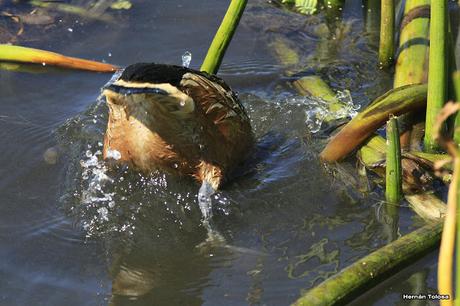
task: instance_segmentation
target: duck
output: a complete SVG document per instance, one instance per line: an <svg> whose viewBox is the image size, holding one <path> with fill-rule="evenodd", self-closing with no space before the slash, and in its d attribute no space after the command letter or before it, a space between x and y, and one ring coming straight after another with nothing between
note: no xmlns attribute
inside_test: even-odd
<svg viewBox="0 0 460 306"><path fill-rule="evenodd" d="M179 175L192 177L203 185L200 190L218 190L230 177L232 172L248 155L254 143L254 139L249 118L237 95L221 78L204 72L181 66L152 63L138 63L129 66L102 89L109 111L108 122L104 138L103 153L104 160L116 157L118 162L127 164L144 173L160 170Z"/></svg>

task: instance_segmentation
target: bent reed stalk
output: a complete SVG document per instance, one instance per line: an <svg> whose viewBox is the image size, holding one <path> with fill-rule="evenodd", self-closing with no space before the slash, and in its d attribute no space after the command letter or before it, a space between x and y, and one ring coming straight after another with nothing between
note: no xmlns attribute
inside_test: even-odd
<svg viewBox="0 0 460 306"><path fill-rule="evenodd" d="M18 46L10 45L0 44L0 61L13 62L27 63L31 64L50 65L66 68L84 70L96 72L115 72L119 67L110 64L104 63L72 57L65 56L61 54L53 52L37 49Z"/></svg>

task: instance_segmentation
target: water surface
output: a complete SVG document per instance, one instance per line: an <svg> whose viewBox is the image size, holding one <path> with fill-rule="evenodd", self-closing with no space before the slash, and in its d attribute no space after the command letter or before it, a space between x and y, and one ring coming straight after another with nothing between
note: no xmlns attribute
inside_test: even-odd
<svg viewBox="0 0 460 306"><path fill-rule="evenodd" d="M310 134L306 116L318 111L321 102L298 96L289 85L286 70L308 71L322 75L336 91L348 90L354 105L364 105L391 86L391 75L377 69L376 34L370 24L365 25L360 1L347 1L342 21L330 36L323 35L327 26L323 15L307 17L285 11L261 0L250 2L219 73L239 94L249 113L258 145L240 176L213 197L215 215L212 226L222 237L222 242L206 243L206 229L201 225L196 196L199 186L191 180L174 178L158 172L146 177L123 167L109 168L100 158L101 144L107 118L106 105L98 97L102 86L111 78L107 75L55 69L45 75L0 71L0 145L2 152L0 159L0 305L288 305L299 297L300 293L392 239L383 216L385 211L381 192L378 188L362 193L358 191L353 161L342 163L339 169L322 165L317 156L325 142L325 138ZM55 24L43 30L38 40L32 29L24 34L23 45L53 50L74 56L106 61L123 66L144 60L180 65L182 53L192 52L191 68L198 68L229 1L201 1L198 7L194 1L169 0L165 1L133 1L132 10L111 13L118 22L106 23L58 13ZM401 302L400 295L421 288L428 293L435 290L436 254L432 253L358 300L355 305L387 305ZM284 39L302 55L300 63L288 69L278 61L270 46L278 38ZM404 205L400 210L398 235L411 231L423 223ZM2 6L10 11L28 9L26 5L6 3Z"/></svg>

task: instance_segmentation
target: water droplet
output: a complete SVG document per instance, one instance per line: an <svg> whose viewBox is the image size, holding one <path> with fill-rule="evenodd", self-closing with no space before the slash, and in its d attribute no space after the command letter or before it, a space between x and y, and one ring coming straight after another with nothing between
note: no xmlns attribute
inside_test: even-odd
<svg viewBox="0 0 460 306"><path fill-rule="evenodd" d="M191 52L187 51L182 55L182 66L183 66L188 68L191 62L192 56Z"/></svg>
<svg viewBox="0 0 460 306"><path fill-rule="evenodd" d="M97 210L97 211L101 219L105 221L108 221L108 209L104 207L102 207Z"/></svg>

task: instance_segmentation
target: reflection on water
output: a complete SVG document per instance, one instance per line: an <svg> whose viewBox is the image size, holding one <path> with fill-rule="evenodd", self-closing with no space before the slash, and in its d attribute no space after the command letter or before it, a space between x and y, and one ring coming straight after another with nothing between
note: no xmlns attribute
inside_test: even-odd
<svg viewBox="0 0 460 306"><path fill-rule="evenodd" d="M277 9L264 1L252 1L249 5L220 70L220 75L237 91L251 118L258 144L248 161L237 171L236 178L212 197L213 211L211 226L220 237L209 242L207 229L203 226L197 196L199 185L191 179L172 177L160 172L144 176L128 168L101 160L102 141L107 118L105 102L98 100L99 90L111 76L54 70L47 74L29 74L0 71L0 146L2 150L0 173L0 257L0 305L287 305L298 297L301 290L311 287L399 234L386 220L387 208L376 203L382 198L380 191L360 193L353 162L325 168L316 157L326 141L311 134L319 128L324 110L324 102L297 96L289 85L289 71L312 72L322 76L338 92L349 90L351 97L345 97L352 113L357 105L365 105L391 83L388 74L377 70L375 43L362 18L361 1L349 1L343 12L344 22L329 26L322 14L308 17ZM112 24L54 12L64 23L54 23L47 37L34 40L32 31L23 40L32 46L51 49L71 55L109 61L122 65L145 61L186 64L194 54L189 66L197 68L229 1L207 1L199 8L191 1L134 1L132 10L114 13L119 22ZM399 275L397 280L370 294L370 300L383 305L399 300L396 293L415 288L434 287L432 256L420 263L424 270L418 267ZM286 39L302 55L300 61L288 69L278 63L268 46L278 38ZM409 209L402 207L400 211L399 231L405 233L414 227ZM8 6L13 12L26 6L22 3L16 7Z"/></svg>

